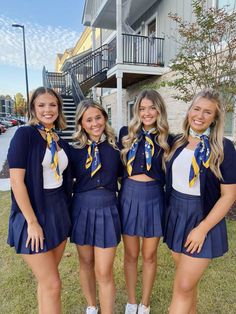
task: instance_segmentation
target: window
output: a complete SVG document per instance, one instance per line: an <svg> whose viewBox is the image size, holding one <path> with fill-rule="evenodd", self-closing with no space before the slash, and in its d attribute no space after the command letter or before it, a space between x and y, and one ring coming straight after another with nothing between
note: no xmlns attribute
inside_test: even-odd
<svg viewBox="0 0 236 314"><path fill-rule="evenodd" d="M153 20L153 21L148 24L148 36L156 36L156 19Z"/></svg>
<svg viewBox="0 0 236 314"><path fill-rule="evenodd" d="M233 134L233 117L234 113L233 111L229 111L225 113L225 122L224 135L227 136L232 136Z"/></svg>
<svg viewBox="0 0 236 314"><path fill-rule="evenodd" d="M106 109L108 116L108 122L111 126L112 122L112 116L111 109L111 105L108 105L106 108Z"/></svg>
<svg viewBox="0 0 236 314"><path fill-rule="evenodd" d="M223 92L222 96L223 98L226 102L226 108L228 108L225 112L224 135L229 137L233 136L234 130L234 120L236 104L236 97L232 94L228 94L225 92Z"/></svg>
<svg viewBox="0 0 236 314"><path fill-rule="evenodd" d="M135 101L133 100L129 101L128 100L127 107L128 114L127 116L128 122L127 120L128 124L133 117L133 109Z"/></svg>

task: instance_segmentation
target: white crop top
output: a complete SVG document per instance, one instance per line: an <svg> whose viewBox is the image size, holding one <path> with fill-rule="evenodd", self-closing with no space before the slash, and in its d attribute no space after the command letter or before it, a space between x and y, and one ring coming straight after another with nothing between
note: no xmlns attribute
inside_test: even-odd
<svg viewBox="0 0 236 314"><path fill-rule="evenodd" d="M47 148L42 162L43 170L43 185L44 189L52 189L60 187L62 184L62 177L58 180L56 179L55 174L55 169L51 169L51 153L49 149L50 148ZM68 164L68 158L63 149L62 149L58 151L58 161L60 174L62 175L63 171L64 171Z"/></svg>
<svg viewBox="0 0 236 314"><path fill-rule="evenodd" d="M185 147L182 151L174 161L173 163L172 170L172 186L175 190L180 192L183 193L191 195L200 195L200 183L199 176L197 177L193 186L189 188L189 175L192 158L194 154L194 151L186 148Z"/></svg>

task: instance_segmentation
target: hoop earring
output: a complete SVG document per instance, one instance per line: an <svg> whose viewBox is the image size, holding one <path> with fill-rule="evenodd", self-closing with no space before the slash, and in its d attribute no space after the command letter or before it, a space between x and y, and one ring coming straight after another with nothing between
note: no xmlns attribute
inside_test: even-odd
<svg viewBox="0 0 236 314"><path fill-rule="evenodd" d="M215 127L216 123L216 121L215 121L213 122L212 122L211 126L210 124L211 128Z"/></svg>

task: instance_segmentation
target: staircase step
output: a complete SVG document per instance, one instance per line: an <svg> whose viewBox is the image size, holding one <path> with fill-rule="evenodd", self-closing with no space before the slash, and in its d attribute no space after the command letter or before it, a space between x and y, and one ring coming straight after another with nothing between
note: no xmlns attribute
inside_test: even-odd
<svg viewBox="0 0 236 314"><path fill-rule="evenodd" d="M63 108L63 112L66 113L70 113L75 114L76 110L74 109L67 109Z"/></svg>
<svg viewBox="0 0 236 314"><path fill-rule="evenodd" d="M75 130L75 122L76 106L74 102L74 99L70 96L63 96L65 95L62 96L63 102L63 112L66 118L67 122L67 128L60 133L61 137L68 142L73 142L72 135L74 134Z"/></svg>

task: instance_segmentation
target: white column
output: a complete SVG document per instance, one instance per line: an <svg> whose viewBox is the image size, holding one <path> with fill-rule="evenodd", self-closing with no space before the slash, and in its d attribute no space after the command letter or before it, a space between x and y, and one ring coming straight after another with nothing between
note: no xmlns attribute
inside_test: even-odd
<svg viewBox="0 0 236 314"><path fill-rule="evenodd" d="M117 135L119 131L123 124L123 111L122 94L122 83L123 73L122 71L118 71L116 72L117 88L117 122L116 127Z"/></svg>
<svg viewBox="0 0 236 314"><path fill-rule="evenodd" d="M122 0L116 0L116 42L116 46L117 56L116 63L119 64L123 63L123 51L122 30ZM122 126L122 119L123 113L122 106L123 108L122 101L122 84L123 72L119 70L116 72L117 88L117 122L116 129L118 133L119 131Z"/></svg>
<svg viewBox="0 0 236 314"><path fill-rule="evenodd" d="M92 33L92 50L93 52L96 48L96 28L92 27L91 29ZM92 87L92 90L93 100L97 101L96 100L96 87ZM93 61L93 72L95 69L95 65Z"/></svg>

